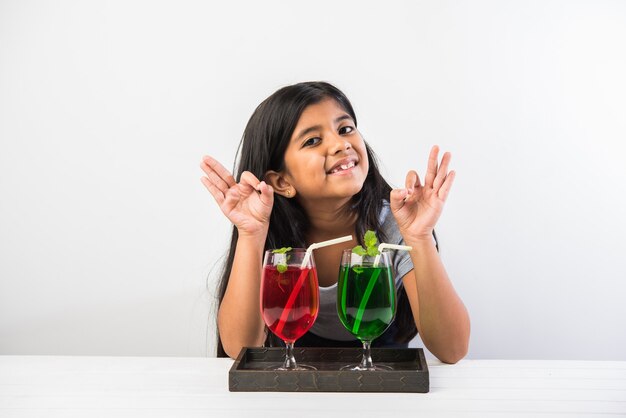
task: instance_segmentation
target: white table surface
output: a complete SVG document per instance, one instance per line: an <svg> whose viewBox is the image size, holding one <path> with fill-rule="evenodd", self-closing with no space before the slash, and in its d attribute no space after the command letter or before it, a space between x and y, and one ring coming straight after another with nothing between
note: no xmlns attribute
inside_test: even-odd
<svg viewBox="0 0 626 418"><path fill-rule="evenodd" d="M121 357L0 356L0 417L226 417L230 416L255 417L330 417L401 416L405 417L446 416L530 416L534 417L613 416L626 416L626 362L570 361L464 360L455 365L447 365L429 360L430 392L425 394L389 393L320 393L228 392L228 372L233 362L229 359L201 358Z"/></svg>

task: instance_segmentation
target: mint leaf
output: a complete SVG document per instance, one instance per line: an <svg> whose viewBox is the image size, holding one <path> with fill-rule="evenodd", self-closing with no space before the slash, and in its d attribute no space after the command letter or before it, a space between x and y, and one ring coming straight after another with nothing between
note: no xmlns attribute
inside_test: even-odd
<svg viewBox="0 0 626 418"><path fill-rule="evenodd" d="M367 230L364 236L364 243L368 250L372 247L377 247L378 241L375 232L371 230Z"/></svg>
<svg viewBox="0 0 626 418"><path fill-rule="evenodd" d="M365 270L362 267L358 266L354 266L352 269L357 275L362 273Z"/></svg>
<svg viewBox="0 0 626 418"><path fill-rule="evenodd" d="M364 236L364 240L363 241L366 247L366 250L360 244L353 248L352 252L362 257L366 255L369 256L375 256L379 254L378 247L378 240L374 231L370 230L367 230Z"/></svg>
<svg viewBox="0 0 626 418"><path fill-rule="evenodd" d="M288 270L287 261L289 260L290 256L291 255L285 255L284 257L276 256L275 259L275 263L277 270L279 273L283 273L287 271ZM293 247L281 247L283 248L273 250L272 253L277 254L285 254L293 249L291 248Z"/></svg>
<svg viewBox="0 0 626 418"><path fill-rule="evenodd" d="M360 256L364 256L367 252L366 251L361 245L357 245L352 249L352 253L354 253Z"/></svg>
<svg viewBox="0 0 626 418"><path fill-rule="evenodd" d="M379 254L378 248L376 246L372 246L367 248L367 255L370 256L375 256Z"/></svg>

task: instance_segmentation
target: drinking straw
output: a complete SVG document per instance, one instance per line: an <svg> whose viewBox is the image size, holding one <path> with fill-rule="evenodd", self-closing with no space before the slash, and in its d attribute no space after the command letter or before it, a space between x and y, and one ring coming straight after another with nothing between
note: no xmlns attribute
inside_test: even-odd
<svg viewBox="0 0 626 418"><path fill-rule="evenodd" d="M380 275L381 269L376 269L373 273L361 300L360 304L356 313L355 320L354 325L353 323L352 333L356 335L358 332L363 315L364 315L365 309L377 280L378 276Z"/></svg>
<svg viewBox="0 0 626 418"><path fill-rule="evenodd" d="M407 251L411 251L413 247L409 246L392 244L385 243L381 243L378 248L378 253L375 258L373 266L377 267L383 250L387 249L391 249Z"/></svg>
<svg viewBox="0 0 626 418"><path fill-rule="evenodd" d="M289 296L279 320L275 332L276 334L280 334L284 327L288 318L290 312L298 294L311 268L306 268L313 250L322 247L333 245L352 240L352 235L346 236L321 242L311 244L307 249L300 267L301 273Z"/></svg>
<svg viewBox="0 0 626 418"><path fill-rule="evenodd" d="M307 249L300 268L303 269L305 268L308 262L312 252L315 249L327 246L333 245L352 240L352 236L350 235L317 243L311 244Z"/></svg>
<svg viewBox="0 0 626 418"><path fill-rule="evenodd" d="M352 330L352 334L357 334L368 302L379 275L380 275L381 269L376 269L373 273L367 286L362 298L355 316L355 321ZM374 268L378 267L382 251L386 249L390 249L408 251L412 250L412 247L408 246L384 243L381 243L378 248L379 254L376 255L373 265Z"/></svg>
<svg viewBox="0 0 626 418"><path fill-rule="evenodd" d="M301 269L301 273L289 296L289 297L282 312L275 330L275 334L280 334L286 324L288 317L288 315L293 305L300 290L303 285L306 278L311 269L309 268Z"/></svg>

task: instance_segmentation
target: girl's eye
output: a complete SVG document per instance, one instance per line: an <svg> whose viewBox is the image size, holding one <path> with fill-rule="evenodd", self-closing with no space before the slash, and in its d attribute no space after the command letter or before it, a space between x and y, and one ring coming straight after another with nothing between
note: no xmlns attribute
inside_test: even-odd
<svg viewBox="0 0 626 418"><path fill-rule="evenodd" d="M321 140L322 139L318 137L315 137L307 139L304 143L303 146L304 147L317 145Z"/></svg>
<svg viewBox="0 0 626 418"><path fill-rule="evenodd" d="M339 129L339 133L343 135L344 134L348 134L354 132L354 127L350 126L344 126Z"/></svg>

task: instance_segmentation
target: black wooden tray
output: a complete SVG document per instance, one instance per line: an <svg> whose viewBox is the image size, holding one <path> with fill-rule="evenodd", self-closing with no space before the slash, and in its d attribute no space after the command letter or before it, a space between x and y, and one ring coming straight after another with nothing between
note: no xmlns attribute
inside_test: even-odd
<svg viewBox="0 0 626 418"><path fill-rule="evenodd" d="M298 363L314 366L317 370L288 371L266 370L270 367L281 365L284 359L284 348L244 347L235 361L229 372L229 391L264 391L287 392L297 391L314 392L418 392L425 393L429 391L429 373L423 350L419 348L411 349L375 348L371 349L373 363L390 366L394 370L368 371L343 371L339 369L345 365L360 363L363 350L359 348L294 348L294 355Z"/></svg>

